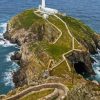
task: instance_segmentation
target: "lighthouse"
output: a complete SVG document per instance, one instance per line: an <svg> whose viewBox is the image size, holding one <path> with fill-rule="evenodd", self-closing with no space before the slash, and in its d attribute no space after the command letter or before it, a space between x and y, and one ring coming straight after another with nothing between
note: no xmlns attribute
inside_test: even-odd
<svg viewBox="0 0 100 100"><path fill-rule="evenodd" d="M39 11L43 14L48 15L52 15L58 13L58 10L46 7L46 0L41 0L41 5L39 5Z"/></svg>
<svg viewBox="0 0 100 100"><path fill-rule="evenodd" d="M45 0L42 0L42 8L45 8Z"/></svg>

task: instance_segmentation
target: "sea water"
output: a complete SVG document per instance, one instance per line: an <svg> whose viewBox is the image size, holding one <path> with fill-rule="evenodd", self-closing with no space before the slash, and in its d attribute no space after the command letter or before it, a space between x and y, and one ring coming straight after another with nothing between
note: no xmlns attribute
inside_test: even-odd
<svg viewBox="0 0 100 100"><path fill-rule="evenodd" d="M14 88L14 83L12 81L12 76L13 72L17 71L19 68L19 66L15 63L10 60L10 56L14 53L13 52L18 50L17 46L14 44L12 44L8 41L3 39L3 34L6 30L6 27L7 23L11 17L27 9L35 7L35 9L39 5L41 0L0 0L0 94L5 94L9 91ZM81 20L91 27L99 34L100 32L100 0L46 0L46 5L49 7L51 7L59 10L60 11L77 18ZM99 81L100 83L100 51L98 50L99 53L95 55L91 56L97 61L93 64L93 67L97 75L96 74L95 79Z"/></svg>
<svg viewBox="0 0 100 100"><path fill-rule="evenodd" d="M11 54L12 56L15 50L16 52L18 49L16 44L12 44L8 41L3 38L3 33L5 33L6 29L7 23L0 23L0 94L7 93L10 89L14 88L14 83L12 82L12 78L13 72L17 71L19 67L16 63L11 61L10 56L11 58Z"/></svg>

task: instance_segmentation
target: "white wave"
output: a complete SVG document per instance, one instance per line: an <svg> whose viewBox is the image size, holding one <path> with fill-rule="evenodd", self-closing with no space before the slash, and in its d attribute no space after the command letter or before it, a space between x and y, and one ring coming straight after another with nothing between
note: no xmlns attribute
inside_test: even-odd
<svg viewBox="0 0 100 100"><path fill-rule="evenodd" d="M2 45L6 43L2 40L0 40L0 45Z"/></svg>
<svg viewBox="0 0 100 100"><path fill-rule="evenodd" d="M0 38L4 39L3 38L3 34L6 32L7 24L8 23L0 23L0 30L1 28Z"/></svg>
<svg viewBox="0 0 100 100"><path fill-rule="evenodd" d="M13 75L12 72L5 72L4 75L4 79L3 79L5 86L10 86L14 87L14 84L12 80L13 79Z"/></svg>
<svg viewBox="0 0 100 100"><path fill-rule="evenodd" d="M95 56L91 56L91 58L92 58L96 61L93 63L98 63L98 61Z"/></svg>
<svg viewBox="0 0 100 100"><path fill-rule="evenodd" d="M1 46L6 47L12 46L16 46L16 44L13 44L8 41L9 40L4 39L3 35L6 31L7 25L7 23L1 23L0 26L1 29L2 27L2 32L0 34L0 39L1 37L0 44Z"/></svg>
<svg viewBox="0 0 100 100"><path fill-rule="evenodd" d="M13 44L11 43L7 40L5 40L5 43L1 46L5 47L16 46L16 44Z"/></svg>
<svg viewBox="0 0 100 100"><path fill-rule="evenodd" d="M6 32L7 24L8 23L2 23L1 22L0 27L3 28L2 34Z"/></svg>
<svg viewBox="0 0 100 100"><path fill-rule="evenodd" d="M0 45L4 47L16 46L18 44L13 44L8 41L8 40L3 39L1 40L0 41Z"/></svg>
<svg viewBox="0 0 100 100"><path fill-rule="evenodd" d="M3 34L1 32L0 34L0 38L3 38Z"/></svg>
<svg viewBox="0 0 100 100"><path fill-rule="evenodd" d="M19 66L18 65L18 64L14 62L12 63L12 67L11 71L15 72L21 67Z"/></svg>
<svg viewBox="0 0 100 100"><path fill-rule="evenodd" d="M96 78L100 78L100 63L99 60L96 64L96 61L93 65L93 68L96 74L95 78L96 76ZM98 64L98 62L99 62L99 63Z"/></svg>
<svg viewBox="0 0 100 100"><path fill-rule="evenodd" d="M100 50L98 48L97 52L98 50L98 53L94 55L91 55L91 57L96 61L93 63L93 67L94 71L96 74L93 78L93 80L95 80L99 82L100 82Z"/></svg>
<svg viewBox="0 0 100 100"><path fill-rule="evenodd" d="M19 68L19 66L14 62L12 62L12 64L9 69L5 72L4 72L3 76L4 78L3 79L5 86L9 86L14 87L14 84L12 80L13 80L13 73L17 71ZM0 46L6 47L13 46L17 48L20 48L15 44L13 44L8 41L9 40L4 39L3 35L6 31L7 25L7 23L1 23L0 26L0 31L1 29L0 33L1 31L0 36ZM12 57L10 56L14 54L14 52L9 53L6 57L6 61L9 62L11 61L10 57Z"/></svg>
<svg viewBox="0 0 100 100"><path fill-rule="evenodd" d="M8 71L13 73L14 72L19 71L17 70L21 67L17 64L18 63L12 62L11 69L10 67Z"/></svg>
<svg viewBox="0 0 100 100"><path fill-rule="evenodd" d="M100 67L95 67L94 70L97 75L100 75Z"/></svg>
<svg viewBox="0 0 100 100"><path fill-rule="evenodd" d="M95 55L100 57L100 50L98 48L97 51L99 53L95 54Z"/></svg>
<svg viewBox="0 0 100 100"><path fill-rule="evenodd" d="M15 48L20 50L21 49L20 46L16 45Z"/></svg>
<svg viewBox="0 0 100 100"><path fill-rule="evenodd" d="M12 68L8 69L8 71L4 73L4 78L3 79L5 86L9 86L14 87L15 86L12 80L13 80L13 73L17 71L19 68L19 66L14 62L13 62L11 67Z"/></svg>
<svg viewBox="0 0 100 100"><path fill-rule="evenodd" d="M15 52L10 52L6 57L6 61L9 62L11 61L11 57L14 53Z"/></svg>

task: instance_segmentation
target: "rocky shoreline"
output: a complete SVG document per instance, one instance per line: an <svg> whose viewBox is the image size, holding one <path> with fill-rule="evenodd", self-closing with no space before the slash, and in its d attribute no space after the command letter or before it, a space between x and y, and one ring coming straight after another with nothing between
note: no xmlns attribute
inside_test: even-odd
<svg viewBox="0 0 100 100"><path fill-rule="evenodd" d="M23 28L19 29L16 29L17 26L12 27L11 23L16 23L17 20L18 22L18 18L16 16L15 19L10 20L7 26L7 30L5 34L4 33L4 38L10 41L11 43L15 43L19 45L20 47L20 51L16 52L15 53L11 58L13 60L18 61L16 62L20 65L20 69L16 72L15 72L13 76L13 80L15 84L16 87L23 86L25 84L29 84L34 81L35 81L39 82L41 79L40 74L44 73L42 69L41 71L38 69L41 68L41 65L46 66L47 61L50 59L50 56L43 50L42 49L34 52L28 49L30 48L29 45L31 45L32 42L35 43L39 42L43 40L49 41L54 40L54 39L59 33L54 28L50 27L47 23L45 24L34 24L28 29L27 30ZM94 54L97 53L97 48L100 49L100 36L94 33L91 37L92 41L92 42L89 43L87 40L83 39L84 40L77 38L77 39L80 43L84 45L88 50L88 51L79 52L75 51L73 52L68 55L66 55L66 59L68 59L72 64L73 60L75 62L83 62L85 68L83 69L90 75L95 75L95 74L92 68L92 61L94 60L91 60L90 54ZM37 59L39 58L35 58L38 56L38 57L42 57L41 60L42 61L37 62ZM85 32L85 34L89 35L90 33ZM34 66L38 66L39 68L35 68ZM31 67L30 63L33 64ZM54 32L56 34L53 36ZM15 22L13 22L14 20Z"/></svg>
<svg viewBox="0 0 100 100"><path fill-rule="evenodd" d="M21 93L20 88L22 88L22 91L26 89L24 86L30 88L32 83L32 86L37 86L42 84L46 84L50 83L51 84L56 83L60 83L64 85L70 89L67 96L68 100L72 99L73 100L81 98L82 99L83 99L85 94L86 96L85 100L92 100L99 97L98 95L96 96L95 94L99 94L99 85L96 81L90 82L92 81L85 80L83 76L87 75L90 76L95 75L95 73L92 67L92 63L96 61L95 60L91 58L91 54L95 54L97 53L97 49L100 49L100 35L97 34L82 22L76 19L66 16L59 15L62 20L67 23L70 31L74 37L77 41L74 41L75 50L72 50L71 45L71 38L67 35L69 34L64 34L67 31L66 28L61 21L53 17L53 21L52 19L47 19L50 21L54 24L60 28L61 27L63 34L64 36L61 37L61 41L57 44L55 45L53 44L55 40L56 40L60 33L59 32L56 28L46 21L40 17L36 16L36 14L32 12L34 11L32 10L28 10L14 17L8 22L7 26L7 30L5 34L4 33L4 38L8 40L12 43L14 43L20 46L20 50L16 52L11 56L11 60L15 61L20 67L18 71L13 74L13 81L15 85L16 88L8 93L8 98L12 96L12 95L14 91L16 96L17 95L19 90ZM70 72L68 69L68 64L71 70ZM67 44L65 40L66 38L64 37L67 37ZM62 55L63 55L65 59L62 59ZM77 93L75 97L74 99L75 92L76 93ZM65 53L69 51L72 51L68 53Z"/></svg>
<svg viewBox="0 0 100 100"><path fill-rule="evenodd" d="M27 41L25 41L28 36L25 36L27 32L28 35L27 31L23 30L21 34L24 33L23 36L24 37L18 37L18 35L16 35L20 32L19 31L17 32L16 30L14 38L11 34L13 29L9 29L8 27L9 27L8 25L6 33L4 34L4 38L8 40L12 43L17 43L15 44L19 45L21 50L17 52L15 52L13 56L11 58L12 60L17 61L18 65L19 63L20 69L19 68L18 72L15 72L13 77L13 81L14 81L16 87L23 86L21 85L26 84L28 83L26 78L27 76L25 72L26 69L27 71L27 67L24 66L27 66L29 62L28 59L32 57L32 53L28 50L27 46L29 43L28 38ZM78 52L74 51L72 55L71 53L70 56L65 57L70 60L72 63L72 58L74 58L75 63L76 61L80 61L84 62L85 66L86 64L86 69L89 74L92 75L90 74L94 75L95 74L92 68L92 62L90 56L90 54L94 54L97 53L97 48L100 48L100 37L99 35L95 35L94 40L95 40L94 43L96 44L91 45L87 43L86 45L86 40L83 44L87 46L85 47L89 47L88 48L90 52Z"/></svg>

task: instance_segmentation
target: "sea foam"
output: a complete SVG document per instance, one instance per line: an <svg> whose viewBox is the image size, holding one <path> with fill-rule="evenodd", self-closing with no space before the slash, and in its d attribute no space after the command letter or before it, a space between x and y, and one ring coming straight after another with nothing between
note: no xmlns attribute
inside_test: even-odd
<svg viewBox="0 0 100 100"><path fill-rule="evenodd" d="M7 23L1 23L0 26L0 31L1 29L0 34L0 46L7 47L12 46L16 46L16 44L13 44L8 41L9 40L4 39L3 35L6 31L7 25Z"/></svg>
<svg viewBox="0 0 100 100"><path fill-rule="evenodd" d="M13 62L10 68L5 72L3 76L4 78L3 79L5 86L9 86L14 87L14 84L12 80L13 80L13 73L17 71L19 68L19 66L14 62Z"/></svg>
<svg viewBox="0 0 100 100"><path fill-rule="evenodd" d="M6 61L9 62L11 61L11 56L14 55L14 52L10 52L7 56L6 54Z"/></svg>
<svg viewBox="0 0 100 100"><path fill-rule="evenodd" d="M14 87L14 84L12 80L13 75L12 72L6 72L5 71L3 80L5 85L5 86L9 86Z"/></svg>
<svg viewBox="0 0 100 100"><path fill-rule="evenodd" d="M13 73L17 71L19 68L19 66L14 62L13 61L10 67L9 65L9 68L4 72L2 76L3 78L3 82L5 86L9 86L14 87L14 84L12 80L13 80ZM8 41L9 40L4 39L3 35L6 31L7 23L1 23L0 26L0 46L4 47L8 47L13 46L16 48L20 48L15 44L13 44ZM11 59L10 58L12 54L13 56L14 52L10 52L7 56L6 54L6 62L11 62Z"/></svg>
<svg viewBox="0 0 100 100"><path fill-rule="evenodd" d="M97 54L90 56L96 61L93 63L93 67L94 71L96 74L93 78L93 80L98 80L96 81L100 82L100 50L96 50L99 52Z"/></svg>

